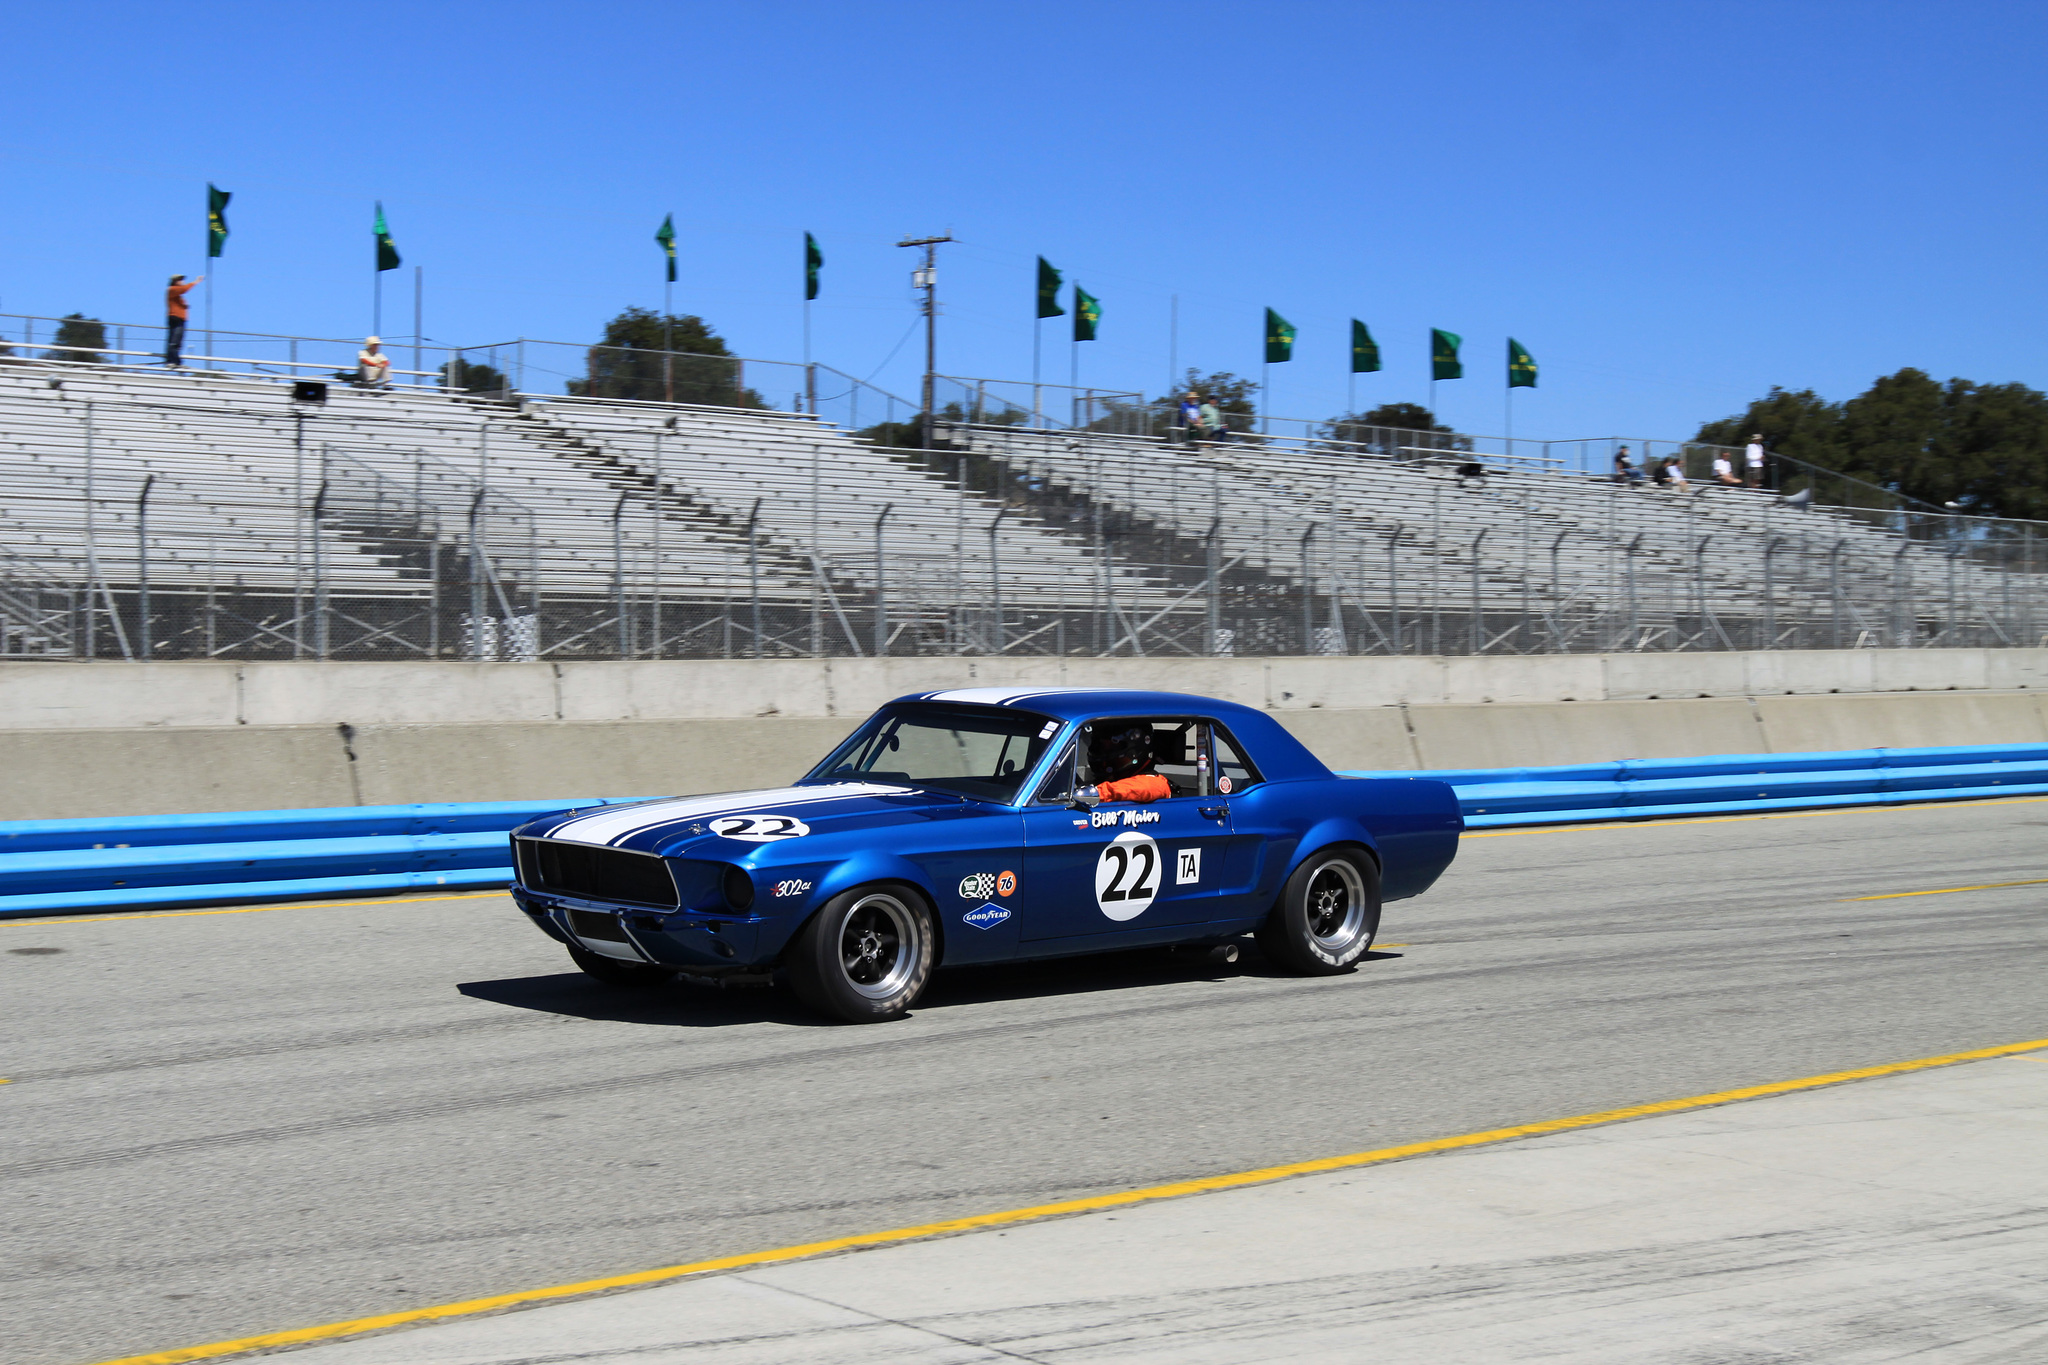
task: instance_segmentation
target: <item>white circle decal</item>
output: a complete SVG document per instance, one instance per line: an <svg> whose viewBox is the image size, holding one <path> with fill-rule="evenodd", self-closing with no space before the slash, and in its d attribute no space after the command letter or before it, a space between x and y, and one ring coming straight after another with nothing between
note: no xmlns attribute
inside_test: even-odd
<svg viewBox="0 0 2048 1365"><path fill-rule="evenodd" d="M1160 855L1155 841L1145 834L1132 831L1118 835L1100 854L1095 877L1095 891L1101 912L1114 921L1126 921L1136 918L1151 906L1160 884Z"/></svg>
<svg viewBox="0 0 2048 1365"><path fill-rule="evenodd" d="M809 826L793 817L767 814L721 816L709 822L709 828L713 833L726 838L747 842L764 843L802 837L810 833Z"/></svg>

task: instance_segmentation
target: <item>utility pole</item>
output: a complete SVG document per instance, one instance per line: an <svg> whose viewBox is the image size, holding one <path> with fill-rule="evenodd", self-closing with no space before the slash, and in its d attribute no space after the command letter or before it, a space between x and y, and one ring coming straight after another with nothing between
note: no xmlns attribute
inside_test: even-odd
<svg viewBox="0 0 2048 1365"><path fill-rule="evenodd" d="M936 245L953 241L949 233L925 238L906 238L898 243L899 247L924 248L924 265L913 273L913 286L924 291L922 307L926 323L927 343L922 395L922 419L920 424L919 447L928 450L932 448L932 427L935 417L936 334L935 251Z"/></svg>

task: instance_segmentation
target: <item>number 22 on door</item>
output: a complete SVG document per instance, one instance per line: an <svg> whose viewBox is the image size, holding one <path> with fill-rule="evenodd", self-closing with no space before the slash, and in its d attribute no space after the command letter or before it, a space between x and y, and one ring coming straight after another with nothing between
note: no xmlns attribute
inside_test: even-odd
<svg viewBox="0 0 2048 1365"><path fill-rule="evenodd" d="M1159 884L1160 856L1156 843L1147 835L1133 831L1124 833L1102 849L1096 869L1095 887L1098 904L1103 914L1113 921L1126 921L1136 918L1152 905Z"/></svg>

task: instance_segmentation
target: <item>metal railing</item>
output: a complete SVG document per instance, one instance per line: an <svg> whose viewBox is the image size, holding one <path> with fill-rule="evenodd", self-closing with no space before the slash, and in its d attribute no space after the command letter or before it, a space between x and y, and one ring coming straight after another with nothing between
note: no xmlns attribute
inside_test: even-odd
<svg viewBox="0 0 2048 1365"><path fill-rule="evenodd" d="M2039 644L2048 630L2048 526L1929 510L1861 484L1833 505L1694 481L1683 491L1558 472L1563 456L1448 433L1284 427L1214 442L1006 420L1005 391L984 380L961 420L934 424L939 449L902 450L852 439L850 424L762 409L514 393L507 403L412 391L309 409L278 393L201 374L119 383L96 366L0 366L0 655L13 658L632 658L903 654L1444 654ZM1786 493L1830 489L1817 471L1784 463L1777 480ZM1672 442L1687 463L1712 460L1710 448ZM617 430L571 419L608 413Z"/></svg>

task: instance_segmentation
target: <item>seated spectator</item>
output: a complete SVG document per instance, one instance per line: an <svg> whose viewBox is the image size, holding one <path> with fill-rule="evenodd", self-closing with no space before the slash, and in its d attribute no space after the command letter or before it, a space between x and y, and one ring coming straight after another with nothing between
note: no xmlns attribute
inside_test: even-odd
<svg viewBox="0 0 2048 1365"><path fill-rule="evenodd" d="M1671 472L1671 461L1668 459L1654 462L1651 470L1650 479L1653 484L1661 488L1668 486Z"/></svg>
<svg viewBox="0 0 2048 1365"><path fill-rule="evenodd" d="M1614 457L1613 471L1611 477L1614 483L1632 485L1642 481L1643 473L1629 458L1629 447L1621 446Z"/></svg>
<svg viewBox="0 0 2048 1365"><path fill-rule="evenodd" d="M1724 449L1715 456L1712 467L1714 483L1721 486L1742 486L1742 480L1736 476L1733 465Z"/></svg>
<svg viewBox="0 0 2048 1365"><path fill-rule="evenodd" d="M1089 741L1089 771L1097 779L1095 791L1099 801L1147 802L1169 798L1173 792L1167 779L1153 771L1154 753L1153 731L1150 722L1140 722L1113 729L1106 728L1095 731Z"/></svg>
<svg viewBox="0 0 2048 1365"><path fill-rule="evenodd" d="M387 386L390 369L390 358L380 352L380 337L372 336L366 338L364 349L358 353L359 368L356 382L360 387L376 389Z"/></svg>
<svg viewBox="0 0 2048 1365"><path fill-rule="evenodd" d="M1689 486L1682 459L1675 455L1667 458L1664 463L1664 481L1670 490L1678 492L1686 492Z"/></svg>

